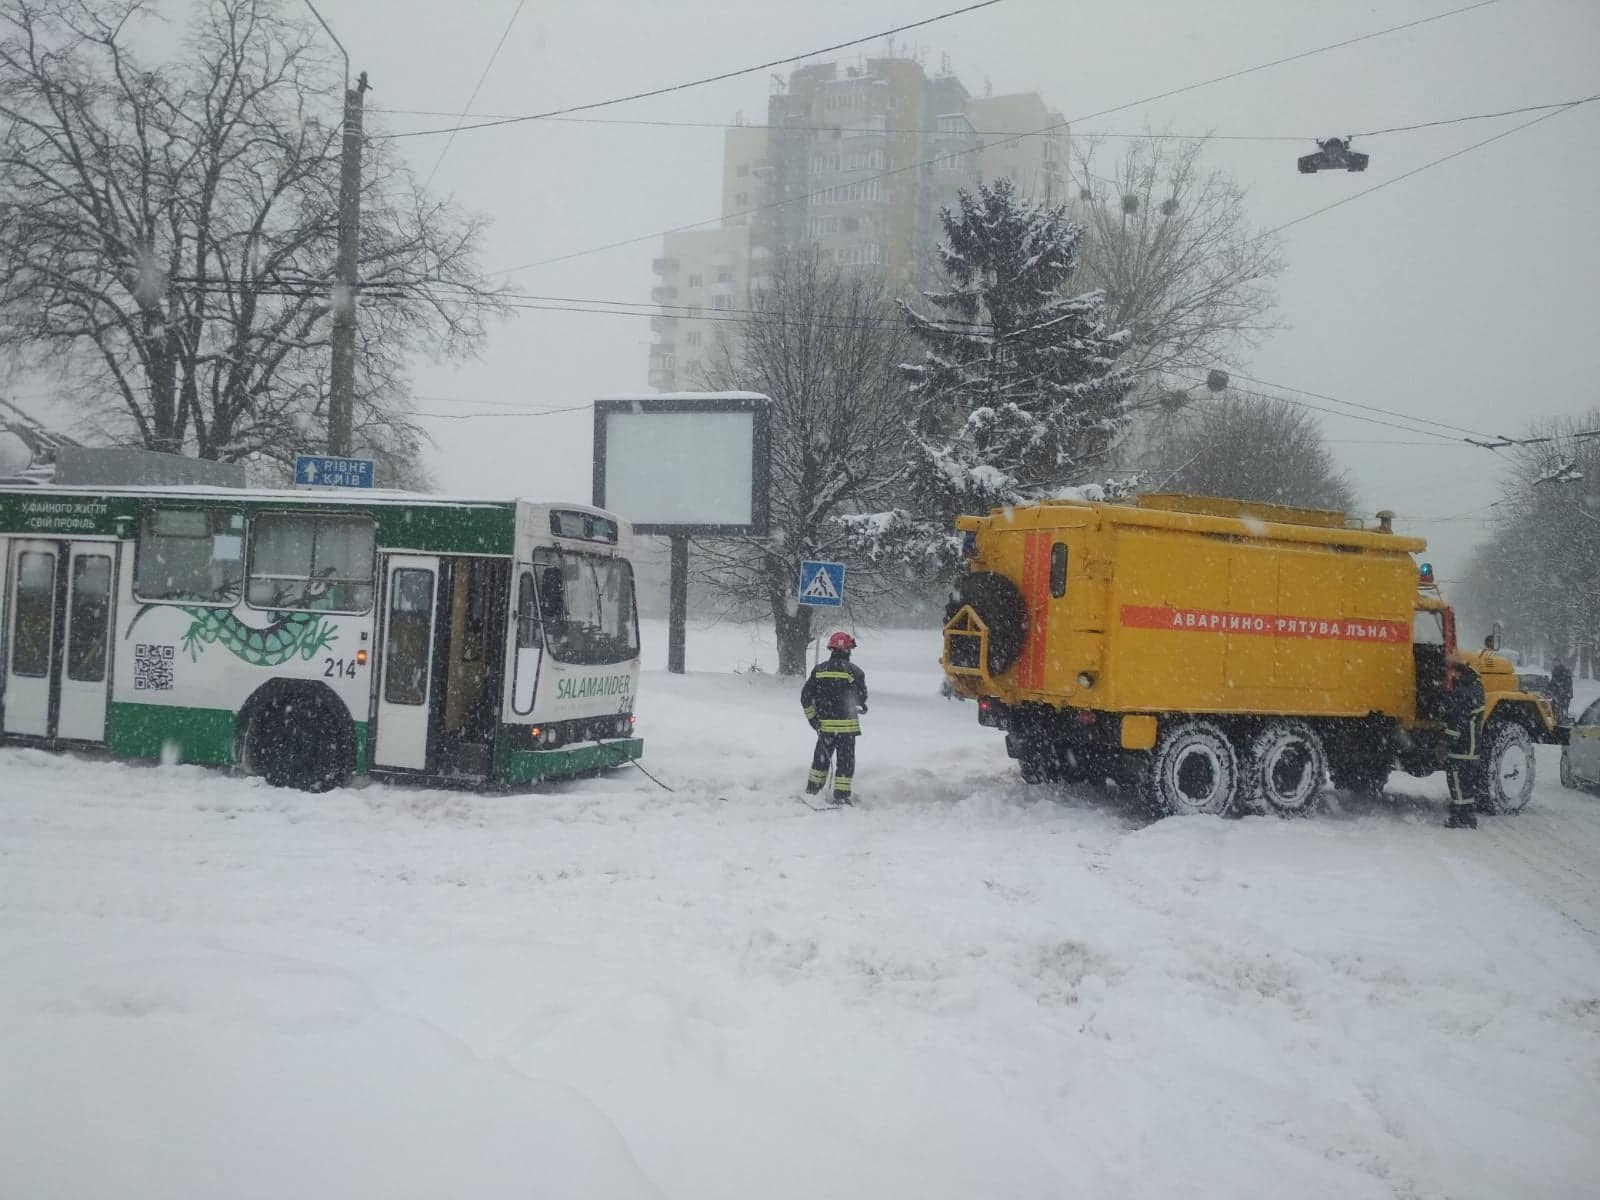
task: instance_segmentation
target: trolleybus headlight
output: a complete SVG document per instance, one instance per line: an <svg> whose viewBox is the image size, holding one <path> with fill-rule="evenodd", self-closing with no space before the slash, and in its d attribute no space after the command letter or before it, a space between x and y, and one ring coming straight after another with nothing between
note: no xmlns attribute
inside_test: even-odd
<svg viewBox="0 0 1600 1200"><path fill-rule="evenodd" d="M1077 680L1080 687L1087 689L1092 688L1095 682L1095 677L1093 673L1087 671L1078 673Z"/></svg>

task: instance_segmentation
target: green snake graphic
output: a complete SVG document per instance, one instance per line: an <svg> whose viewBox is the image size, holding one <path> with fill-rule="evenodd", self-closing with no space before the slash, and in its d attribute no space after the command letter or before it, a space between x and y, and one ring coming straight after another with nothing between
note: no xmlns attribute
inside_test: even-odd
<svg viewBox="0 0 1600 1200"><path fill-rule="evenodd" d="M315 611L275 611L271 623L264 627L252 627L241 621L231 609L177 605L193 621L182 637L182 646L193 661L197 661L204 646L213 643L221 644L238 658L253 666L276 667L293 659L296 654L308 661L338 639L333 624ZM153 609L171 606L151 603L143 605L130 622L124 636L126 640L142 617ZM307 603L315 603L323 598L314 581L302 600Z"/></svg>

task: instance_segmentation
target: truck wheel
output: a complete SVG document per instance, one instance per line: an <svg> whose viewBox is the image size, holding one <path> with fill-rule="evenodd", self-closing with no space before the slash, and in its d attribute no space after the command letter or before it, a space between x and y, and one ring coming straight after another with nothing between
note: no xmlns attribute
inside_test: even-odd
<svg viewBox="0 0 1600 1200"><path fill-rule="evenodd" d="M1513 814L1521 811L1531 799L1535 783L1535 761L1532 741L1527 731L1519 724L1509 721L1492 722L1485 732L1483 751L1477 769L1470 773L1479 807L1490 813Z"/></svg>
<svg viewBox="0 0 1600 1200"><path fill-rule="evenodd" d="M1275 813L1280 816L1304 816L1312 810L1327 778L1327 759L1321 740L1305 723L1296 721L1271 721L1250 739L1241 767L1243 777L1240 792L1244 804L1253 811Z"/></svg>
<svg viewBox="0 0 1600 1200"><path fill-rule="evenodd" d="M1155 815L1227 815L1235 804L1238 780L1237 758L1231 742L1214 723L1193 719L1168 726L1159 734L1157 744L1144 761L1139 790L1146 804Z"/></svg>

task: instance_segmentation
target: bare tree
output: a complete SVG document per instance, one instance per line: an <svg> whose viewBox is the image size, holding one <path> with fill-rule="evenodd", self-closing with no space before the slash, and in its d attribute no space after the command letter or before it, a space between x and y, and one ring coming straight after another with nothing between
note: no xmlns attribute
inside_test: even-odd
<svg viewBox="0 0 1600 1200"><path fill-rule="evenodd" d="M1196 401L1175 415L1156 436L1144 478L1149 489L1347 511L1356 507L1354 494L1347 477L1326 447L1320 425L1310 412L1273 399L1226 394Z"/></svg>
<svg viewBox="0 0 1600 1200"><path fill-rule="evenodd" d="M1495 504L1484 508L1494 519L1494 532L1476 553L1462 588L1463 619L1483 633L1498 621L1509 645L1525 649L1543 648L1578 659L1574 673L1600 674L1600 434L1600 408L1586 413L1536 422L1529 428L1525 444L1506 452L1512 463Z"/></svg>
<svg viewBox="0 0 1600 1200"><path fill-rule="evenodd" d="M228 461L285 461L326 441L328 344L333 303L356 301L333 290L342 90L304 24L277 0L202 0L174 61L148 64L136 48L157 14L149 0L0 0L0 344L76 383L86 413L105 433L153 449ZM480 280L476 259L483 223L426 197L382 142L367 147L364 176L355 439L364 448L413 473L424 434L407 419L408 355L420 350L448 354L471 348L495 302Z"/></svg>
<svg viewBox="0 0 1600 1200"><path fill-rule="evenodd" d="M1094 173L1100 148L1090 139L1078 157L1077 174L1083 183L1071 213L1088 230L1081 249L1080 286L1103 290L1107 326L1130 331L1133 344L1123 361L1147 377L1162 371L1205 369L1252 345L1276 327L1271 315L1276 299L1271 280L1283 270L1277 238L1250 229L1243 190L1229 175L1203 166L1204 140L1151 137L1131 142L1131 149L1102 176Z"/></svg>
<svg viewBox="0 0 1600 1200"><path fill-rule="evenodd" d="M775 622L780 674L803 673L813 610L796 605L799 566L806 558L845 561L849 567L851 594L867 601L885 577L876 563L855 555L841 518L874 506L892 482L905 428L898 407L904 391L896 369L904 357L905 333L875 274L839 270L820 262L814 249L791 252L777 260L769 286L751 295L751 313L724 342L706 375L710 387L761 392L772 399L771 536L764 539L729 539L696 543L710 586L736 610L767 615Z"/></svg>

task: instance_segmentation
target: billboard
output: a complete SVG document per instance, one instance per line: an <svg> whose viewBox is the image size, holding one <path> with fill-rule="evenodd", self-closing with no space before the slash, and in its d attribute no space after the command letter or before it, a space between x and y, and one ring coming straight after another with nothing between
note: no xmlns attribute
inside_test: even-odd
<svg viewBox="0 0 1600 1200"><path fill-rule="evenodd" d="M768 531L769 447L769 399L753 392L675 393L601 399L595 404L593 503L630 521L636 533L685 536L745 535L764 536Z"/></svg>

